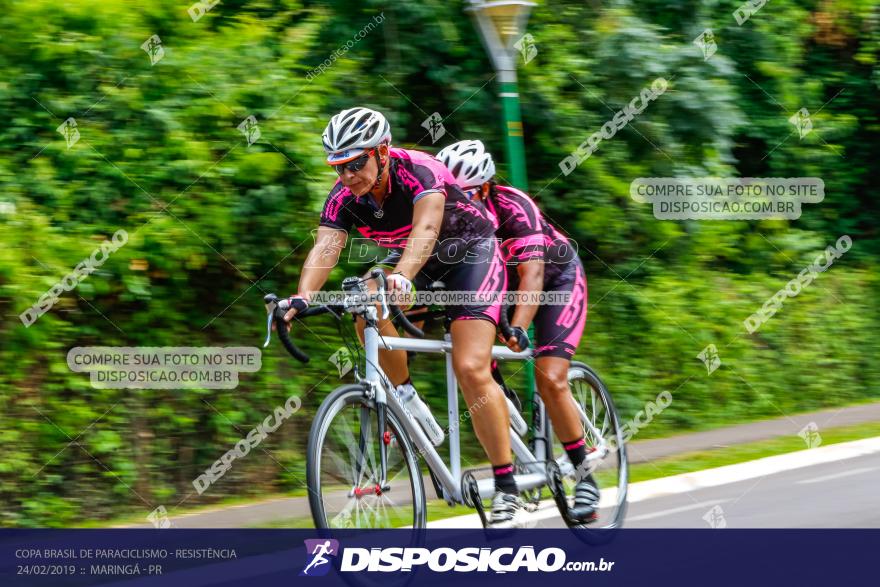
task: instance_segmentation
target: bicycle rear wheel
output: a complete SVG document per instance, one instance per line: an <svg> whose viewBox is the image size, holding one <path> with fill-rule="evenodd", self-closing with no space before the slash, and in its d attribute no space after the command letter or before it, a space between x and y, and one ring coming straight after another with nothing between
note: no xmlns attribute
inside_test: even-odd
<svg viewBox="0 0 880 587"><path fill-rule="evenodd" d="M611 529L621 527L625 516L627 504L628 468L624 438L617 412L607 388L595 372L586 364L574 361L568 371L569 387L576 403L582 411L582 419L586 417L585 434L589 459L587 465L600 489L600 502L596 520L588 524L573 525L580 528L599 529ZM561 481L570 508L573 502L575 472L561 446L557 441L555 452L562 472ZM600 448L603 442L606 450Z"/></svg>
<svg viewBox="0 0 880 587"><path fill-rule="evenodd" d="M367 398L363 385L346 385L336 389L324 400L313 421L309 436L307 455L307 479L312 517L317 528L388 528L404 526L424 527L426 522L425 492L416 453L396 414L387 406L385 430L378 430L378 413L375 401ZM380 443L385 447L387 454L387 475L385 487L380 486Z"/></svg>

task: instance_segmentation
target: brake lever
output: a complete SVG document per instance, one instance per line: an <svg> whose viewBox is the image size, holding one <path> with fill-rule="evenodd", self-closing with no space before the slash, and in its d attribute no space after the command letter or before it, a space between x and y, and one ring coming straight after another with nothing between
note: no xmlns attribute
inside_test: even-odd
<svg viewBox="0 0 880 587"><path fill-rule="evenodd" d="M272 326L274 318L274 313L277 303L275 302L271 302L266 304L265 305L268 313L267 316L267 335L265 340L263 344L263 348L267 348L271 341Z"/></svg>
<svg viewBox="0 0 880 587"><path fill-rule="evenodd" d="M390 311L386 302L386 294L385 290L384 283L379 284L378 292L380 296L380 302L382 309L382 319L387 320L390 314Z"/></svg>
<svg viewBox="0 0 880 587"><path fill-rule="evenodd" d="M374 268L371 272L371 278L375 280L377 284L378 292L380 296L380 303L382 310L382 319L384 320L388 319L390 312L387 302L386 295L386 277L384 271L378 268ZM366 294L366 288L363 281L360 282L362 290Z"/></svg>
<svg viewBox="0 0 880 587"><path fill-rule="evenodd" d="M270 343L271 339L271 335L273 319L273 313L274 312L270 311L267 317L267 335L265 340L263 344L263 348L267 348Z"/></svg>
<svg viewBox="0 0 880 587"><path fill-rule="evenodd" d="M272 327L275 316L275 310L280 305L285 311L288 306L288 302L286 299L280 300L273 294L269 294L264 297L265 306L267 310L267 335L262 348L266 348L270 344L271 338Z"/></svg>

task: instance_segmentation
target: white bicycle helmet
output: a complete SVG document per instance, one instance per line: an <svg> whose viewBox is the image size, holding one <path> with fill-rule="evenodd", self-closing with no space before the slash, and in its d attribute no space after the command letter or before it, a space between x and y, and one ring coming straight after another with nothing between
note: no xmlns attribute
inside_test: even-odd
<svg viewBox="0 0 880 587"><path fill-rule="evenodd" d="M437 158L450 170L458 186L465 189L481 185L490 180L495 174L495 166L491 154L487 152L481 140L464 140L445 147L437 154Z"/></svg>
<svg viewBox="0 0 880 587"><path fill-rule="evenodd" d="M324 149L327 153L327 164L336 165L353 159L362 154L365 150L391 141L390 125L384 116L378 112L364 107L357 107L344 110L332 117L324 131L322 137Z"/></svg>

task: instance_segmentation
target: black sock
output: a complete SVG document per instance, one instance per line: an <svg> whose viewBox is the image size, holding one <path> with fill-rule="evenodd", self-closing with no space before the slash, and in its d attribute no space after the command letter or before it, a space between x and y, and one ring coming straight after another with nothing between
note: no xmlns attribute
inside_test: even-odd
<svg viewBox="0 0 880 587"><path fill-rule="evenodd" d="M585 440L582 436L581 438L568 442L563 442L563 446L567 454L569 459L577 472L582 463L586 460L586 455ZM583 475L576 475L580 479Z"/></svg>
<svg viewBox="0 0 880 587"><path fill-rule="evenodd" d="M496 491L501 491L510 494L518 495L518 490L516 485L513 471L515 470L511 462L505 465L493 466L493 471Z"/></svg>

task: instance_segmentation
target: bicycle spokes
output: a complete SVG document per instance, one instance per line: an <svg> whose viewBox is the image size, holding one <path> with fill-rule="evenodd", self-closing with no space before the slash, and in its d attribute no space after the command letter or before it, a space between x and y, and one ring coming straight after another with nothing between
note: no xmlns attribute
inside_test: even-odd
<svg viewBox="0 0 880 587"><path fill-rule="evenodd" d="M585 367L573 365L569 375L569 386L584 425L587 454L586 460L575 470L562 449L557 451L559 468L553 467L558 477L553 495L564 501L556 501L561 510L564 504L572 505L574 486L578 479L592 474L601 494L597 519L590 526L611 528L619 526L625 513L627 478L626 456L623 438L610 397L599 379ZM567 519L567 523L574 525L575 520Z"/></svg>
<svg viewBox="0 0 880 587"><path fill-rule="evenodd" d="M399 436L387 418L380 418L374 406L348 404L341 408L327 425L321 449L320 465L321 491L327 523L332 528L383 528L414 524L412 477L414 473L404 458L399 443L391 441Z"/></svg>

